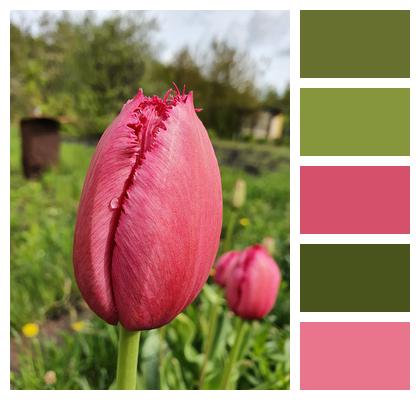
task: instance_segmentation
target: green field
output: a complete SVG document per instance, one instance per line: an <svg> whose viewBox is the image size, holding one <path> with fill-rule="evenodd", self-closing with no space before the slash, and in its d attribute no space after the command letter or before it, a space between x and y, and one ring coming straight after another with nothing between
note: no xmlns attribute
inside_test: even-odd
<svg viewBox="0 0 420 400"><path fill-rule="evenodd" d="M61 161L58 167L46 173L38 180L24 180L21 169L19 135L12 129L11 138L11 315L12 364L11 383L14 389L107 389L112 385L115 375L117 329L103 322L89 311L81 298L73 277L72 256L73 227L83 180L94 148L74 143L63 143L61 147ZM248 143L244 150L252 163L258 164L258 147L262 146L260 155L284 161L270 163L260 162L263 167L251 173L240 167L221 166L224 202L224 221L221 246L232 211L230 201L234 184L239 176L247 181L247 200L236 219L233 243L233 248L242 248L271 236L276 240L276 259L281 267L283 279L277 304L271 314L260 322L255 321L248 327L247 338L241 350L242 357L230 386L242 389L287 389L289 385L289 166L287 162L288 149ZM171 323L162 329L144 332L141 338L138 389L196 389L199 385L200 371L204 360L210 311L220 304L215 343L209 356L203 388L217 389L226 355L232 345L238 320L227 309L221 294L210 278L199 298ZM27 338L21 331L26 323L37 323L41 329L37 337ZM45 375L48 370L56 373L56 382L51 383ZM216 149L233 145L221 142L216 144Z"/></svg>

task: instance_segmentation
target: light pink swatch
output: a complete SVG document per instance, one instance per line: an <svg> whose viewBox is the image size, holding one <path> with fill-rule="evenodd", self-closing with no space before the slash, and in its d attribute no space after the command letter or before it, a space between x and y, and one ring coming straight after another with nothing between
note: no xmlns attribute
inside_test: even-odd
<svg viewBox="0 0 420 400"><path fill-rule="evenodd" d="M300 199L301 203L300 228L302 234L410 234L410 168L403 166L358 166L308 167L301 167Z"/></svg>
<svg viewBox="0 0 420 400"><path fill-rule="evenodd" d="M382 322L378 323L351 322L325 323L301 323L300 334L300 383L301 389L330 390L363 390L377 389L382 390L404 390L410 388L410 328L409 323Z"/></svg>

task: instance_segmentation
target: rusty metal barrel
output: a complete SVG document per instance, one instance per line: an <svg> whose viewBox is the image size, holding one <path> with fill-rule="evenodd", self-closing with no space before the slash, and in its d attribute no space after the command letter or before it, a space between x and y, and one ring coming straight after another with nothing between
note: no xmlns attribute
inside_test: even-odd
<svg viewBox="0 0 420 400"><path fill-rule="evenodd" d="M35 117L25 118L20 121L22 144L22 159L24 175L28 178L35 178L41 175L43 171L53 166L58 164L59 158L59 152L60 140L59 129L60 125L58 121L51 118Z"/></svg>

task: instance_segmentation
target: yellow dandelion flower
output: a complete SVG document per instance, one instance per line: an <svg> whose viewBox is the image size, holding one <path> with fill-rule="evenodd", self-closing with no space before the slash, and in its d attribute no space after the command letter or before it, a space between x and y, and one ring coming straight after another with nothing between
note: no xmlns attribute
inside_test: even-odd
<svg viewBox="0 0 420 400"><path fill-rule="evenodd" d="M76 321L71 324L71 328L76 332L79 332L85 329L86 325L85 321Z"/></svg>
<svg viewBox="0 0 420 400"><path fill-rule="evenodd" d="M249 225L250 224L250 220L247 218L241 218L239 221L240 225L244 226L245 227Z"/></svg>
<svg viewBox="0 0 420 400"><path fill-rule="evenodd" d="M38 335L39 331L39 325L36 323L26 323L22 328L22 332L24 335L25 336L29 338L35 337Z"/></svg>

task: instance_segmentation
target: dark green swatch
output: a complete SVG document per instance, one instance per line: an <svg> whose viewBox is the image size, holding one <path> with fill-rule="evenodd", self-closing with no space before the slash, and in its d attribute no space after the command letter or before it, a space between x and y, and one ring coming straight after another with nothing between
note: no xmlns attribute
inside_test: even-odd
<svg viewBox="0 0 420 400"><path fill-rule="evenodd" d="M300 48L301 78L404 78L410 76L410 12L406 10L303 10L300 14Z"/></svg>
<svg viewBox="0 0 420 400"><path fill-rule="evenodd" d="M410 312L410 249L408 244L302 244L300 248L300 307L302 312Z"/></svg>
<svg viewBox="0 0 420 400"><path fill-rule="evenodd" d="M300 131L301 155L306 156L410 156L410 90L406 88L343 88L335 89L305 88L300 91Z"/></svg>

